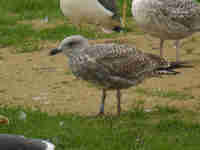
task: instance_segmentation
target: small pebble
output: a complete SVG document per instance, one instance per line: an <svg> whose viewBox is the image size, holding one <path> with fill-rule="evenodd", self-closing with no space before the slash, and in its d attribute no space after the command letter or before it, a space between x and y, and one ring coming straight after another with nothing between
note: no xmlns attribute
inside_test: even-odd
<svg viewBox="0 0 200 150"><path fill-rule="evenodd" d="M64 126L64 121L60 121L59 124L61 127Z"/></svg>
<svg viewBox="0 0 200 150"><path fill-rule="evenodd" d="M19 120L26 120L27 116L25 112L21 111L20 110L18 117Z"/></svg>

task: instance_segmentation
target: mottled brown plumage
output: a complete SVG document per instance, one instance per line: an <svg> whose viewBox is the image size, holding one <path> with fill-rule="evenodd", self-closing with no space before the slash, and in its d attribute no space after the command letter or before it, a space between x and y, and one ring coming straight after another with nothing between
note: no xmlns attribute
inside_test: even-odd
<svg viewBox="0 0 200 150"><path fill-rule="evenodd" d="M51 51L51 56L59 52L63 51L65 55L69 58L69 65L74 75L84 80L91 82L95 84L103 89L102 103L101 106L100 113L104 113L104 103L106 95L106 90L117 90L118 108L118 113L120 113L120 89L125 89L138 84L142 82L144 79L160 75L160 71L164 72L168 74L175 74L178 72L172 71L173 67L166 61L158 56L152 54L144 53L138 50L134 46L130 46L118 44L105 44L89 45L88 40L81 36L72 36L64 39L61 43L58 48Z"/></svg>

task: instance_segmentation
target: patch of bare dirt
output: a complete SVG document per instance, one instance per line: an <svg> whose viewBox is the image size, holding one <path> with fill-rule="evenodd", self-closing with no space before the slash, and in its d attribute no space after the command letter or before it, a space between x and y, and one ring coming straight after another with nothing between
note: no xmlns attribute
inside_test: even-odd
<svg viewBox="0 0 200 150"><path fill-rule="evenodd" d="M83 81L78 80L71 74L67 64L66 56L60 55L52 57L48 55L50 49L56 47L57 43L46 42L38 43L42 45L45 44L42 51L38 52L17 54L9 53L15 49L13 48L1 48L0 51L0 105L21 106L29 107L34 109L39 108L43 111L54 113L60 112L63 113L77 113L87 115L96 114L99 109L101 91ZM192 53L188 54L185 50L183 45L181 52L181 59L184 60L194 61L194 68L185 69L179 70L183 73L176 76L172 76L155 79L151 79L144 82L140 87L151 90L155 88L165 90L177 91L186 93L195 97L194 99L182 100L145 95L135 93L135 87L123 91L122 104L122 108L124 111L133 107L142 101L145 108L151 108L158 105L167 106L172 106L182 110L183 109L197 111L199 111L200 93L200 62L195 60L200 60L200 55L196 55L200 52L198 42L191 42L189 38L183 41L185 42L190 41L188 44L192 45L194 49ZM136 35L130 34L126 36L114 39L110 39L94 41L89 41L92 43L96 43L118 41L121 43L135 44L140 49L147 52L158 54L158 50L152 50L152 45L159 46L159 40L151 38L152 37L145 38L141 35ZM109 92L109 96L107 98L105 110L110 113L116 113L116 106L115 91ZM172 42L166 42L165 49L165 54L169 60L174 60L175 56L175 51ZM190 38L197 38L199 35L193 35L195 36Z"/></svg>

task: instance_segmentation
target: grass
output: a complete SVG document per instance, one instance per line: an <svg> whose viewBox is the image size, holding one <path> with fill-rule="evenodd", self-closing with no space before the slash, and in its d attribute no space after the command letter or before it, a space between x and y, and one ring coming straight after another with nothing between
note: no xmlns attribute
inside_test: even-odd
<svg viewBox="0 0 200 150"><path fill-rule="evenodd" d="M80 34L85 36L90 39L99 38L107 38L116 36L117 33L111 34L110 35L96 32L96 29L90 28L82 30L78 29L74 26L68 23L66 19L62 14L59 7L59 0L52 0L48 1L42 0L22 0L18 1L8 0L0 0L0 13L4 15L0 19L0 47L5 47L9 46L16 47L18 52L30 52L40 50L38 44L37 46L38 41L45 40L49 40L53 41L58 40L62 40L65 36L75 34ZM56 26L52 28L34 28L30 20L37 20L38 24L42 24L42 20L48 15L49 21L46 25L53 24ZM66 20L64 24L60 25L56 25L55 19L59 20ZM130 6L127 10L127 15L130 15ZM31 47L28 43L32 43L36 46ZM23 21L29 22L25 24L19 23ZM121 8L122 0L118 3ZM129 5L132 1L128 1ZM127 29L128 32L131 29Z"/></svg>
<svg viewBox="0 0 200 150"><path fill-rule="evenodd" d="M18 1L6 0L1 0L1 8L5 11L16 14L20 15L21 19L29 19L38 18L38 17L42 18L48 15L55 17L61 16L61 13L59 7L59 0L51 0L47 2L48 1L42 0L44 1L38 0L22 0ZM50 10L52 11L49 11Z"/></svg>
<svg viewBox="0 0 200 150"><path fill-rule="evenodd" d="M14 13L20 14L23 18L27 19L31 19L36 17L43 17L47 16L47 14L54 17L58 17L62 16L62 14L59 8L59 0L51 0L47 2L48 1L42 0L44 1L38 0L22 0L18 1L6 0L1 0L1 6L0 6L3 10L8 11ZM132 0L127 0L127 7L128 5L127 11L127 15L130 16L131 16L131 4ZM118 7L123 8L121 7L124 0L118 0ZM37 13L34 12L38 11L37 12ZM50 10L52 11L49 11Z"/></svg>
<svg viewBox="0 0 200 150"><path fill-rule="evenodd" d="M191 112L184 110L179 110L175 108L166 106L157 106L147 113L141 104L117 117L115 116L98 117L90 116L80 116L76 114L56 114L53 116L38 110L33 110L20 108L0 107L0 114L8 117L10 121L10 125L0 125L0 133L22 134L28 137L48 139L57 145L56 150L102 150L148 150L199 150L200 145L199 141L200 135L199 112ZM47 2L47 0L0 0L0 13L3 14L0 18L0 47L5 47L12 46L18 52L31 52L41 50L41 45L42 41L48 41L53 42L58 40L62 40L65 36L76 34L81 34L90 39L109 38L122 34L116 33L109 35L97 32L95 28L91 27L81 30L70 24L65 20L59 8L59 0L51 0ZM156 96L161 98L166 98L180 100L194 99L194 96L180 92L175 91L151 90L136 88L136 93L148 96ZM136 24L134 23L126 30L138 34L144 34L136 28ZM131 7L131 0L128 0L127 16L131 16L130 5ZM70 88L72 82L63 81L60 83ZM25 112L26 116L25 120L19 118L20 112ZM43 25L42 21L47 15L50 21ZM41 27L35 27L31 21L36 21ZM63 20L63 24L57 24L57 21ZM119 8L124 0L119 0ZM63 73L68 76L72 74L70 72ZM0 93L5 93L5 89L1 89ZM196 39L191 39L191 42L195 42ZM189 49L187 53L193 53ZM87 87L93 87L89 83ZM4 58L0 55L0 60Z"/></svg>
<svg viewBox="0 0 200 150"><path fill-rule="evenodd" d="M52 28L34 29L31 24L20 24L10 25L15 22L13 21L8 22L11 24L7 25L4 21L5 25L0 25L0 35L1 35L0 39L0 43L3 47L10 46L14 46L18 48L20 50L17 52L30 52L38 50L39 42L39 41L46 40L54 41L58 40L62 40L64 37L75 34L80 34L93 39L98 38L105 38L111 37L116 35L118 33L114 33L110 35L105 35L101 33L95 33L95 31L89 30L80 31L80 30L71 25L63 24L65 25L57 25L56 27ZM36 46L33 47L27 46L27 43L31 43Z"/></svg>
<svg viewBox="0 0 200 150"><path fill-rule="evenodd" d="M10 120L10 125L0 125L0 133L22 134L28 137L40 138L47 139L56 144L56 150L89 150L95 149L99 150L106 149L110 150L115 149L122 150L152 150L150 149L158 150L162 149L167 150L195 150L199 149L200 127L198 123L185 120L177 117L181 112L173 112L176 117L170 118L166 117L172 113L167 111L161 113L157 112L146 113L140 108L135 108L133 111L122 114L119 118L115 116L99 117L85 117L74 115L62 115L58 114L54 116L50 116L46 113L43 113L37 110L37 111L24 110L19 108L0 108L0 114L6 115ZM20 112L25 112L27 116L26 120L20 120L19 117ZM189 114L191 112L185 112Z"/></svg>

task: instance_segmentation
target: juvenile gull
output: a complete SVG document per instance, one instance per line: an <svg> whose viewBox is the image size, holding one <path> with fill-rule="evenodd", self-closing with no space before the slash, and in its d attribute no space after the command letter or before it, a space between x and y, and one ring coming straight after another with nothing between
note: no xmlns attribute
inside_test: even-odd
<svg viewBox="0 0 200 150"><path fill-rule="evenodd" d="M200 31L200 4L194 0L133 0L132 3L132 13L136 21L145 31L151 35L159 38L160 40L160 56L163 57L163 49L164 41L167 40L177 40L175 41L176 49L176 61L180 61L179 46L180 40L191 35L196 32Z"/></svg>
<svg viewBox="0 0 200 150"><path fill-rule="evenodd" d="M79 35L75 35L73 36L67 37L59 44L58 48L53 49L50 53L50 55L55 55L60 52L63 52L68 58L68 62L73 74L77 77L87 81L95 84L102 89L102 99L99 114L104 114L104 106L106 95L107 90L117 90L117 100L118 102L117 107L117 111L119 115L121 110L120 104L121 96L120 90L128 88L136 85L140 83L147 78L159 76L163 74L170 74L174 75L179 73L173 70L181 65L176 66L176 64L171 64L166 61L158 56L152 54L144 53L138 50L134 47L126 46L128 45L112 44L102 44L90 45L87 39Z"/></svg>
<svg viewBox="0 0 200 150"><path fill-rule="evenodd" d="M38 139L25 138L24 136L8 134L0 134L0 149L3 150L55 150L55 146L51 143L47 141Z"/></svg>
<svg viewBox="0 0 200 150"><path fill-rule="evenodd" d="M81 24L87 22L85 23L99 24L102 26L103 26L104 31L107 30L111 30L120 31L121 29L121 24L120 20L119 11L117 7L116 0L60 0L60 7L65 17L66 15L74 24L82 26L81 25Z"/></svg>

